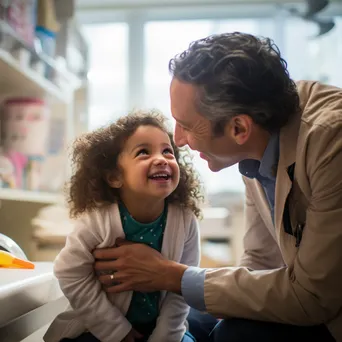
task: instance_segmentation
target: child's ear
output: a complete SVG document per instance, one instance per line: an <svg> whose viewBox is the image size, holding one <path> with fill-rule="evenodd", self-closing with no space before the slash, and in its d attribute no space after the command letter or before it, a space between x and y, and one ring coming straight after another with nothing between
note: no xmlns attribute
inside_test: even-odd
<svg viewBox="0 0 342 342"><path fill-rule="evenodd" d="M109 173L111 174L107 174L107 176L106 180L108 184L111 188L116 188L118 189L122 187L122 184L121 177L118 176L113 174L114 173Z"/></svg>

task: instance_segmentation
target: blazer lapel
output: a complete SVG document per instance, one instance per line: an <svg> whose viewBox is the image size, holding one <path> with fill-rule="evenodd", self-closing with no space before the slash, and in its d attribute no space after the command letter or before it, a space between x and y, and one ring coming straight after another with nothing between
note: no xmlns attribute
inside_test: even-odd
<svg viewBox="0 0 342 342"><path fill-rule="evenodd" d="M292 187L292 182L290 179L288 172L288 168L294 164L296 160L297 140L299 132L301 120L301 112L295 115L294 115L290 122L280 131L279 159L277 172L275 196L275 229L278 241L281 234L284 230L283 219L285 203Z"/></svg>
<svg viewBox="0 0 342 342"><path fill-rule="evenodd" d="M278 242L279 240L280 232L284 230L283 221L284 209L286 201L292 187L292 183L289 177L287 172L287 168L282 165L279 165L278 168L276 184L275 208L274 214L275 216L275 229Z"/></svg>
<svg viewBox="0 0 342 342"><path fill-rule="evenodd" d="M257 194L257 198L261 200L256 203L256 204L259 210L259 212L268 229L275 240L276 240L276 236L274 226L272 220L270 208L263 186L255 179L253 181L255 185L255 190Z"/></svg>

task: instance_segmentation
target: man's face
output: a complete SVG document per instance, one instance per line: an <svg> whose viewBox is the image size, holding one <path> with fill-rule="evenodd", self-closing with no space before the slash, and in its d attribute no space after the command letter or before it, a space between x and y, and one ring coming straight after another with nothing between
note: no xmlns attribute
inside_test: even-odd
<svg viewBox="0 0 342 342"><path fill-rule="evenodd" d="M190 84L184 83L174 78L171 83L170 89L171 109L172 115L176 122L174 138L176 145L180 147L187 145L193 150L199 151L201 159L206 160L211 171L215 172L235 164L241 160L240 147L236 142L234 131L235 127L232 127L232 122L227 122L223 135L216 137L213 135L211 122L207 119L198 113L195 107L195 102L196 90L194 86Z"/></svg>

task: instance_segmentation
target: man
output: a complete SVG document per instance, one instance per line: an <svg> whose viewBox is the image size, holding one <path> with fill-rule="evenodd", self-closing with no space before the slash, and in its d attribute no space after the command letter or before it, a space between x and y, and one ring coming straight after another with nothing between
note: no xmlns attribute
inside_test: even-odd
<svg viewBox="0 0 342 342"><path fill-rule="evenodd" d="M246 186L246 232L244 240L244 253L240 266L235 268L205 269L189 267L164 259L160 254L144 245L132 245L121 241L116 248L94 251L96 259L117 259L113 261L98 261L94 268L117 271L111 276L103 276L99 279L108 286L109 293L130 290L145 291L166 290L181 294L191 307L223 319L210 334L211 341L287 341L291 338L319 341L342 341L342 95L342 90L314 82L293 82L289 76L286 64L275 45L268 39L259 39L247 34L233 33L213 36L192 43L189 48L169 62L173 78L170 89L172 115L176 121L174 140L178 146L187 146L198 151L213 172L238 163ZM216 321L203 314L193 311L189 318L191 331L199 341L209 340L208 335L200 337L193 325L196 320L214 326Z"/></svg>

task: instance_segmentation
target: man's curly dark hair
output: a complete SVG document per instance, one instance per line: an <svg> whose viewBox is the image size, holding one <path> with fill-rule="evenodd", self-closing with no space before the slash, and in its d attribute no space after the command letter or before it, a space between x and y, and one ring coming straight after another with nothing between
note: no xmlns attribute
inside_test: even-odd
<svg viewBox="0 0 342 342"><path fill-rule="evenodd" d="M290 78L286 61L282 58L278 48L270 38L259 38L249 34L235 32L210 36L193 42L189 45L188 49L171 59L169 65L169 69L173 77L183 82L192 84L198 88L196 103L199 113L210 120L213 125L213 134L218 135L223 134L224 124L236 115L243 114L249 115L255 123L272 133L277 131L287 123L291 116L299 110L299 98L295 82Z"/></svg>
<svg viewBox="0 0 342 342"><path fill-rule="evenodd" d="M134 134L138 127L143 126L151 126L156 127L167 133L170 139L174 154L180 169L180 180L176 189L168 198L168 203L176 203L182 207L191 209L198 218L200 214L199 202L203 199L201 191L201 185L197 173L193 170L191 162L180 150L174 143L172 134L167 128L165 123L166 118L157 111L136 111L119 119L115 122L106 127L82 135L75 140L73 147L72 157L73 173L68 189L68 201L70 208L70 216L74 218L85 212L93 211L104 205L116 202L119 197L119 190L110 187L107 182L107 174L114 172L120 172L118 165L118 159L124 145L128 138Z"/></svg>

